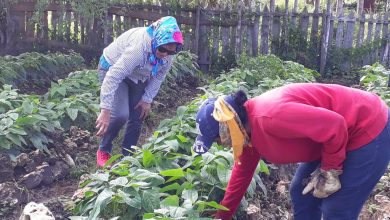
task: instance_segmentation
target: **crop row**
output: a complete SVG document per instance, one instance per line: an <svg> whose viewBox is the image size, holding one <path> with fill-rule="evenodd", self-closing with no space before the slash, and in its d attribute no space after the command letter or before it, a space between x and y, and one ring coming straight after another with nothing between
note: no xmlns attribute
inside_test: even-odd
<svg viewBox="0 0 390 220"><path fill-rule="evenodd" d="M201 88L206 94L198 97L187 105L178 108L176 116L162 121L152 137L131 156L123 158L109 169L96 173L82 185L85 194L84 198L78 200L73 210L75 215L74 219L94 219L98 217L106 219L116 218L131 219L206 219L201 216L207 216L210 211L224 208L216 202L221 200L230 175L233 162L232 152L214 144L208 153L198 156L191 152L191 147L197 132L195 128L195 114L200 104L208 97L223 94L228 94L240 88L245 90L253 96L280 85L293 82L313 82L317 73L307 69L296 63L282 61L274 56L260 56L262 57L243 59L239 67L219 77L208 86ZM253 196L258 185L267 193L258 173L262 172L269 173L268 168L262 161L258 167L248 191L248 196ZM117 155L110 159L108 164L112 163L121 156ZM245 205L246 199L241 204Z"/></svg>

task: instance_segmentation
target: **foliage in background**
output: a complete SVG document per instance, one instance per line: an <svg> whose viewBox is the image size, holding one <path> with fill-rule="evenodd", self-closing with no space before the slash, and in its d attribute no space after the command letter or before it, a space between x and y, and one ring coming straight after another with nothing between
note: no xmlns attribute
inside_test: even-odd
<svg viewBox="0 0 390 220"><path fill-rule="evenodd" d="M190 152L197 133L195 126L195 115L198 108L206 98L218 95L231 93L240 88L244 89L252 95L257 95L267 90L283 84L295 82L313 82L318 73L307 69L296 63L283 61L274 56L261 56L256 58L241 58L239 66L228 73L222 75L209 85L202 88L205 94L186 105L178 108L176 116L162 121L152 137L130 157L126 157L108 169L96 173L81 186L86 190L85 197L77 201L73 211L76 215L85 217L85 219L103 218L136 219L198 219L205 216L209 216L210 211L217 209L224 209L216 202L222 199L226 185L230 177L233 160L230 150L214 144L208 152L200 156ZM266 190L258 174L260 172L269 173L267 166L261 161L248 190L248 197L253 196L258 185L266 195ZM109 160L106 166L118 159L119 155ZM244 199L242 204L244 207L248 200Z"/></svg>
<svg viewBox="0 0 390 220"><path fill-rule="evenodd" d="M43 54L35 52L25 53L16 56L4 56L0 57L0 85L9 84L16 86L21 83L26 81L30 82L44 80L52 80L57 79L63 74L80 69L84 67L84 59L79 54L72 52L70 54L54 53Z"/></svg>
<svg viewBox="0 0 390 220"><path fill-rule="evenodd" d="M389 74L390 76L390 71L385 68L385 67L378 63L376 63L371 66L364 66L362 70L359 71L362 76L360 80L360 84L365 90L376 93L377 94L386 102L389 107L390 105L390 81Z"/></svg>

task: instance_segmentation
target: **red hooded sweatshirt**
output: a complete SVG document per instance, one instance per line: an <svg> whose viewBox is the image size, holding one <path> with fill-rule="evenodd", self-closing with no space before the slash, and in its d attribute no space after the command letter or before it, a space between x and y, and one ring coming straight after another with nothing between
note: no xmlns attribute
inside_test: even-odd
<svg viewBox="0 0 390 220"><path fill-rule="evenodd" d="M377 95L360 90L333 84L304 83L289 85L272 90L252 99L248 100L245 104L251 129L251 140L252 148L246 147L240 158L241 166L235 162L222 204L231 210L217 213L217 217L223 219L230 219L235 212L250 183L260 158L276 164L281 164L303 162L321 161L321 168L325 170L334 169L342 169L347 151L355 150L371 142L384 128L388 119L388 107Z"/></svg>

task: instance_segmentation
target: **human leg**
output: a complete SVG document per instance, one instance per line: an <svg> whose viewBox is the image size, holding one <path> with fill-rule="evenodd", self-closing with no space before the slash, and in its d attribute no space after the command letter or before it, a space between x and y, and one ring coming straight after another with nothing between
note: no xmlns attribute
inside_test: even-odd
<svg viewBox="0 0 390 220"><path fill-rule="evenodd" d="M140 119L141 111L139 108L135 109L134 108L141 99L145 89L146 82L143 83L139 81L137 84L129 80L127 83L129 87L129 102L128 104L129 114L127 122L125 134L122 145L122 151L123 155L129 155L132 151L131 147L137 145L138 140L141 132L142 124L142 119Z"/></svg>
<svg viewBox="0 0 390 220"><path fill-rule="evenodd" d="M120 130L128 119L129 115L128 102L129 104L128 92L129 90L127 85L125 82L121 82L115 94L113 105L110 118L109 126L106 133L104 135L101 140L99 149L110 154L112 150L112 142L117 136Z"/></svg>
<svg viewBox="0 0 390 220"><path fill-rule="evenodd" d="M300 164L294 176L290 186L290 192L292 203L293 208L294 220L321 220L321 208L320 210L321 203L321 199L315 197L310 193L303 196L302 192L308 181L311 173L315 171L319 166L320 162L313 162L309 163L304 163Z"/></svg>

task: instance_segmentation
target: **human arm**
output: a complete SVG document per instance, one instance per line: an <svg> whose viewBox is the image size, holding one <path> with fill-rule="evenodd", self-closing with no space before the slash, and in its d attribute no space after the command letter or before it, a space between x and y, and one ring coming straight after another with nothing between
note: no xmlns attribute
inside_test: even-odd
<svg viewBox="0 0 390 220"><path fill-rule="evenodd" d="M166 57L167 63L161 66L161 67L158 71L156 76L151 77L146 87L145 88L145 92L141 99L143 102L148 103L152 103L152 102L154 98L157 94L161 86L161 85L165 78L171 68L173 60L173 56L170 56Z"/></svg>
<svg viewBox="0 0 390 220"><path fill-rule="evenodd" d="M228 183L224 197L220 204L230 209L226 211L219 210L215 217L223 220L227 220L231 219L239 205L252 179L260 159L259 153L252 147L245 147L241 156L240 157L240 166L236 161L233 167L232 173Z"/></svg>

